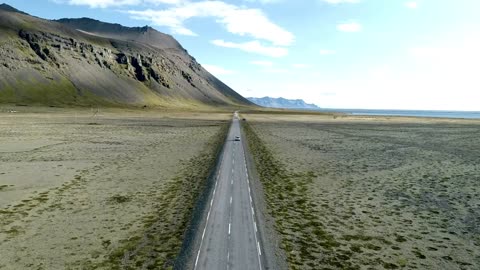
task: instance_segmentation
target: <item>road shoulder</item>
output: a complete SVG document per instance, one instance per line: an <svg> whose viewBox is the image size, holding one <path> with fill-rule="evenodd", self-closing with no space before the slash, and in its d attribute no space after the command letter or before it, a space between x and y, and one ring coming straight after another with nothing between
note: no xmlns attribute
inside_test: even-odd
<svg viewBox="0 0 480 270"><path fill-rule="evenodd" d="M264 190L256 169L254 160L249 148L243 122L241 122L240 126L243 140L242 141L251 185L254 204L254 209L255 209L259 233L259 240L263 248L264 255L263 260L264 269L287 270L288 268L285 252L280 248L281 244L281 239L275 229L275 220L268 212L267 206L264 195Z"/></svg>

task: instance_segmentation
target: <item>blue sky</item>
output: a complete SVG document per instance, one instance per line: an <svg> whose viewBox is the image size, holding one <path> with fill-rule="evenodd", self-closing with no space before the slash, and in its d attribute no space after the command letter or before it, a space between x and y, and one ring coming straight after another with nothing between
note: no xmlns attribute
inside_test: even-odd
<svg viewBox="0 0 480 270"><path fill-rule="evenodd" d="M184 0L3 0L8 4L36 16L52 19L67 17L88 17L129 26L140 26L149 25L160 31L171 34L207 69L244 96L300 98L326 108L424 109L453 110L480 110L480 15L480 1L476 0L228 0L218 1Z"/></svg>

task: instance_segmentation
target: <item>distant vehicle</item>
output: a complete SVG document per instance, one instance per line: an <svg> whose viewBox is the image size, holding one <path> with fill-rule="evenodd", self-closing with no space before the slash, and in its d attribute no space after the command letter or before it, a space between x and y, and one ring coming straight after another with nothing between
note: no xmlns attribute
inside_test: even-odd
<svg viewBox="0 0 480 270"><path fill-rule="evenodd" d="M235 141L240 141L240 137L239 136L235 136L234 142Z"/></svg>

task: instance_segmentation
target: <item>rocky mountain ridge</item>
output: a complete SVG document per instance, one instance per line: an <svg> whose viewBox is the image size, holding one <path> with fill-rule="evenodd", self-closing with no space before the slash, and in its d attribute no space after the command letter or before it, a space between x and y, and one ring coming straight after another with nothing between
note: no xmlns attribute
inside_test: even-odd
<svg viewBox="0 0 480 270"><path fill-rule="evenodd" d="M18 11L6 5L0 7L0 103L10 103L55 105L59 104L86 105L97 104L171 106L239 106L252 105L247 100L206 71L173 37L159 32L149 27L140 27L130 28L85 18L79 19L64 19L56 21L43 20Z"/></svg>
<svg viewBox="0 0 480 270"><path fill-rule="evenodd" d="M260 98L248 97L250 98L246 98L255 104L264 107L275 108L298 109L319 109L321 108L314 104L309 104L304 101L305 100L299 99L292 99L278 98L266 97Z"/></svg>

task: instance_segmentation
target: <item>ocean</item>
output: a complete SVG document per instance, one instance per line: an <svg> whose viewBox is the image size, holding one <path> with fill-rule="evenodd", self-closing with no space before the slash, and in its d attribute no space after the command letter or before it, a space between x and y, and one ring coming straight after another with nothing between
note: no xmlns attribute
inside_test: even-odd
<svg viewBox="0 0 480 270"><path fill-rule="evenodd" d="M390 116L399 116L420 117L443 118L473 119L480 119L480 111L440 111L418 110L381 110L359 109L320 109L317 111L332 112L337 112L349 114L353 115Z"/></svg>

